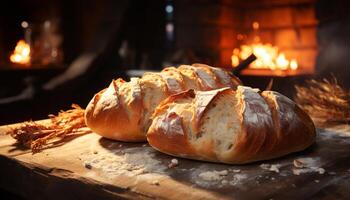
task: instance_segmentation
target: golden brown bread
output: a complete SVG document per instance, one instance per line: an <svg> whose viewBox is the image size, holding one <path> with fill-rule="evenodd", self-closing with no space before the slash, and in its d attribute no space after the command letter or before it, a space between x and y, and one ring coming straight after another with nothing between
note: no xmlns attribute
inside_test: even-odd
<svg viewBox="0 0 350 200"><path fill-rule="evenodd" d="M201 64L193 64L192 66L188 65L183 65L178 68L170 67L164 69L159 73L153 73L149 72L144 74L141 78L132 78L129 82L119 79L112 81L108 88L101 91L95 95L88 105L85 112L85 121L88 127L97 133L107 138L123 141L146 141L146 133L151 123L150 118L154 111L161 101L165 99L169 96L189 89L202 90L210 90L225 87L230 87L234 89L240 84L240 80L228 72L222 69L216 68Z"/></svg>
<svg viewBox="0 0 350 200"><path fill-rule="evenodd" d="M236 91L229 88L225 88L209 91L196 92L189 90L169 97L158 106L152 117L153 121L147 133L147 139L151 146L165 153L177 156L195 159L235 164L240 164L269 159L285 155L289 153L303 150L309 146L314 142L316 134L314 124L308 115L304 112L292 101L286 97L276 92L270 91L259 92L258 90L247 87L239 86Z"/></svg>

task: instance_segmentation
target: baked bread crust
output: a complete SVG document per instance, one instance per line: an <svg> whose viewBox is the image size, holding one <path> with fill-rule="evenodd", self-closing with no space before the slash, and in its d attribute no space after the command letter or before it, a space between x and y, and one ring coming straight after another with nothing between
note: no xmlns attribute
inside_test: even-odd
<svg viewBox="0 0 350 200"><path fill-rule="evenodd" d="M196 91L190 90L171 96L162 102L157 108L152 117L153 121L147 133L147 140L151 146L160 151L171 155L199 160L236 164L241 164L275 158L294 152L303 150L309 146L315 141L316 133L314 125L310 117L303 111L291 100L277 92L269 91L262 92L248 87L238 86L236 91L229 88L224 88L211 91Z"/></svg>
<svg viewBox="0 0 350 200"><path fill-rule="evenodd" d="M229 72L222 69L216 68L201 64L195 64L193 65L183 65L178 68L172 67L165 68L159 73L153 73L149 72L144 74L141 78L131 78L131 81L127 82L121 79L113 80L109 86L95 95L88 105L85 111L85 121L88 127L98 134L104 137L115 140L135 142L136 141L146 141L146 133L151 123L151 116L160 102L170 96L190 89L199 90L211 90L223 87L230 87L234 89L241 84L238 78L234 76Z"/></svg>

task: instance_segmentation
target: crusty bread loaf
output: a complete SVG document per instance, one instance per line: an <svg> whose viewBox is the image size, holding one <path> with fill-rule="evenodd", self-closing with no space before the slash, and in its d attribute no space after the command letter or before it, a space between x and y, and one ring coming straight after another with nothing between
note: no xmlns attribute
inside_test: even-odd
<svg viewBox="0 0 350 200"><path fill-rule="evenodd" d="M240 84L240 80L228 72L222 69L216 68L201 64L193 64L192 66L188 65L183 65L178 68L173 67L165 68L159 73L146 73L140 78L132 78L129 82L119 79L112 81L108 88L101 91L95 95L88 105L85 112L85 119L87 126L97 133L107 138L123 141L146 141L145 135L151 123L150 118L154 111L161 101L165 99L169 96L189 89L202 90L210 90L225 87L230 87L234 89Z"/></svg>
<svg viewBox="0 0 350 200"><path fill-rule="evenodd" d="M259 92L257 89L253 89L248 87L239 86L236 91L229 88L225 88L209 91L197 91L189 90L169 97L158 106L152 117L153 121L147 133L147 139L150 145L162 152L172 155L194 159L235 164L240 164L274 158L305 149L314 142L316 134L314 124L308 115L304 112L292 101L286 97L276 92L270 91Z"/></svg>

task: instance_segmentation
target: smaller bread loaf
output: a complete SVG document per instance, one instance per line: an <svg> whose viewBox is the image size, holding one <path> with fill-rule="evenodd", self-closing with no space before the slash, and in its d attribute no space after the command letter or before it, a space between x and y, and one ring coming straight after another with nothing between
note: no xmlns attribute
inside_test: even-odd
<svg viewBox="0 0 350 200"><path fill-rule="evenodd" d="M235 164L240 164L269 159L279 157L294 152L303 150L312 144L315 140L316 134L314 124L308 115L303 111L290 99L276 92L270 91L261 91L247 87L239 86L236 91L226 88L209 91L198 91L190 90L171 96L162 102L157 108L152 117L153 121L147 133L147 140L151 146L160 151L171 155L193 159Z"/></svg>
<svg viewBox="0 0 350 200"><path fill-rule="evenodd" d="M146 141L146 133L151 123L150 118L154 111L161 101L171 95L191 89L200 90L210 90L219 88L228 87L235 89L240 83L239 79L234 76L229 72L222 69L212 67L202 64L194 64L192 65L182 65L178 68L170 67L164 69L158 73L153 73L149 72L144 74L141 78L133 78L128 82L121 79L114 80L110 83L109 87L101 91L94 96L86 108L85 113L85 122L90 129L104 137L111 139L123 141Z"/></svg>

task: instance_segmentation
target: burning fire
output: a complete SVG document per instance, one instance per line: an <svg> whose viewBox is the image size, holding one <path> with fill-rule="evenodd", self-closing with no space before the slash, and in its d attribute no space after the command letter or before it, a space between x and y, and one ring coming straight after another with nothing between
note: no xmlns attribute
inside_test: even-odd
<svg viewBox="0 0 350 200"><path fill-rule="evenodd" d="M19 40L17 44L13 53L11 54L10 59L11 62L20 64L24 65L25 64L29 64L30 62L30 54L31 48L30 50L30 45L28 44L23 40Z"/></svg>
<svg viewBox="0 0 350 200"><path fill-rule="evenodd" d="M288 60L284 53L280 53L278 47L273 46L273 45L268 43L264 44L260 42L256 42L249 45L242 45L239 50L238 48L233 49L233 54L231 57L232 66L237 66L241 60L243 60L253 53L254 53L257 58L248 68L260 69L283 70L289 70L287 69L295 70L299 67L296 59ZM253 30L258 30L260 25L256 22L253 22ZM257 36L254 40L258 41L261 39Z"/></svg>

